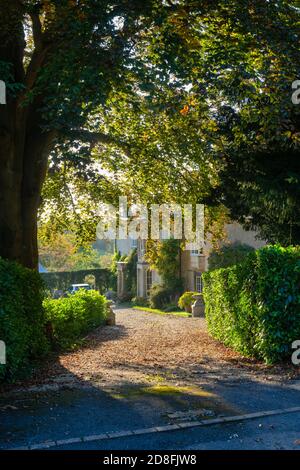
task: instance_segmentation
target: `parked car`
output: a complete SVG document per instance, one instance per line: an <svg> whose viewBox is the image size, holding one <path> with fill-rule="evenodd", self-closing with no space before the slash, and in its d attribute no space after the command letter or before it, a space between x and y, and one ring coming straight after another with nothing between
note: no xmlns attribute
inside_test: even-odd
<svg viewBox="0 0 300 470"><path fill-rule="evenodd" d="M63 290L59 289L55 289L52 294L53 299L57 299L61 298L65 296L65 292Z"/></svg>
<svg viewBox="0 0 300 470"><path fill-rule="evenodd" d="M71 294L73 294L79 290L81 289L88 290L92 290L92 288L89 284L85 283L81 283L83 284L73 284L68 288L67 292Z"/></svg>

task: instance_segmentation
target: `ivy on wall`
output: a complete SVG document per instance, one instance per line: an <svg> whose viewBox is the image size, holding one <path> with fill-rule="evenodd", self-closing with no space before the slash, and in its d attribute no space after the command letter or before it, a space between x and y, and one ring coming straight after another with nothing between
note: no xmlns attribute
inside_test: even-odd
<svg viewBox="0 0 300 470"><path fill-rule="evenodd" d="M162 278L164 287L177 291L181 291L182 287L182 282L180 274L181 240L169 239L167 240L158 241L148 240L147 243L147 248L145 257L151 268L156 270Z"/></svg>
<svg viewBox="0 0 300 470"><path fill-rule="evenodd" d="M127 291L131 293L134 296L136 296L137 284L137 249L133 249L128 256L125 261L127 262L125 274L125 279L126 287Z"/></svg>

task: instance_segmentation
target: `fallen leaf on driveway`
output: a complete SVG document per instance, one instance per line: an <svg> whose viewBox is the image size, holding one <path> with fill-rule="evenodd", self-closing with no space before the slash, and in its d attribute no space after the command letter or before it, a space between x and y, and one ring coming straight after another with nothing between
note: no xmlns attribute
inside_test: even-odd
<svg viewBox="0 0 300 470"><path fill-rule="evenodd" d="M19 409L15 406L11 405L7 404L9 405L6 405L0 408L1 411L11 410L15 410Z"/></svg>

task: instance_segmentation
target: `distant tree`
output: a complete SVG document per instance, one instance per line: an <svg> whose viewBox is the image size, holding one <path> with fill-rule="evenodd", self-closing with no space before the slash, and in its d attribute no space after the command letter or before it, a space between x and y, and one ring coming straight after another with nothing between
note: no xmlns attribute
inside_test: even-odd
<svg viewBox="0 0 300 470"><path fill-rule="evenodd" d="M219 248L214 250L210 253L208 262L209 266L209 270L212 270L221 268L225 268L239 263L243 261L248 255L254 251L254 248L246 244L236 243L228 245L224 245Z"/></svg>
<svg viewBox="0 0 300 470"><path fill-rule="evenodd" d="M72 270L73 266L72 258L76 252L76 246L70 235L62 234L53 234L50 240L45 241L40 239L39 244L39 258L42 265L49 271L68 271Z"/></svg>
<svg viewBox="0 0 300 470"><path fill-rule="evenodd" d="M89 245L79 247L76 241L76 236L71 233L58 233L54 232L51 237L46 239L40 238L39 241L39 258L41 263L49 272L54 271L74 271L98 268L109 268L112 261L112 254L103 254Z"/></svg>

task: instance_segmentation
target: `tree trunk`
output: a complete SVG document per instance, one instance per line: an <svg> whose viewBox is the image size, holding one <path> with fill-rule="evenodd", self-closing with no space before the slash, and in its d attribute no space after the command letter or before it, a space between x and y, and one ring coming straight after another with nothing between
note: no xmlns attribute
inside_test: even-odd
<svg viewBox="0 0 300 470"><path fill-rule="evenodd" d="M16 145L14 141L14 136L5 132L0 138L0 164L1 168L0 177L0 256L8 259L17 260L21 259L22 236L21 221L21 193L22 171L15 157L17 152Z"/></svg>
<svg viewBox="0 0 300 470"><path fill-rule="evenodd" d="M11 78L8 74L8 80L24 86L24 91L16 93L10 91L6 105L0 105L0 256L9 260L16 260L26 267L38 269L37 232L37 216L42 186L46 175L48 157L53 143L53 133L41 131L43 122L40 110L43 103L43 98L42 94L37 93L29 103L25 104L24 99L29 91L33 89L38 72L43 65L47 52L47 46L43 47L40 39L39 24L35 23L33 32L35 44L35 48L28 68L24 70L24 60L25 38L23 24L24 11L23 3L18 0L0 0L0 60L9 65Z"/></svg>
<svg viewBox="0 0 300 470"><path fill-rule="evenodd" d="M53 140L53 135L49 132L43 132L40 127L41 119L38 110L39 106L38 102L24 109L17 100L11 100L7 105L2 106L0 116L0 228L0 256L5 259L18 261L24 266L34 269L38 269L37 228L37 216L42 186L46 175L48 158Z"/></svg>
<svg viewBox="0 0 300 470"><path fill-rule="evenodd" d="M34 268L38 268L37 222L38 209L40 204L42 187L46 176L47 170L48 157L52 147L54 134L52 133L42 133L38 128L34 128L32 132L26 139L23 161L23 175L21 193L22 221L22 255L21 260L22 264L28 267Z"/></svg>
<svg viewBox="0 0 300 470"><path fill-rule="evenodd" d="M22 146L14 144L18 139L14 140L15 135L0 136L0 163L1 167L0 180L0 256L6 259L15 260L27 267L37 270L38 264L37 231L37 216L41 191L46 174L50 140L48 135L39 133L32 137L25 136Z"/></svg>

